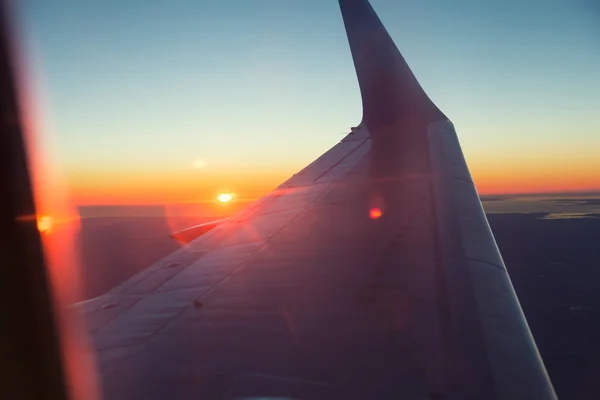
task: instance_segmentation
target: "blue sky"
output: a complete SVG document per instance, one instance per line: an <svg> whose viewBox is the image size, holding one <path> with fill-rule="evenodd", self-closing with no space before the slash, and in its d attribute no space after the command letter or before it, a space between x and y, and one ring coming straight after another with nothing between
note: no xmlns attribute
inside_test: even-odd
<svg viewBox="0 0 600 400"><path fill-rule="evenodd" d="M207 177L227 174L275 171L284 179L334 145L349 128L360 120L360 97L337 0L143 0L116 1L22 0L19 10L25 41L38 82L38 94L47 118L46 129L53 133L52 144L67 175L76 180L78 176L124 171L144 177L154 174L202 174ZM600 146L600 122L595 114L600 107L600 14L591 1L541 0L493 2L425 0L375 0L371 2L428 94L454 123L475 178L514 173L514 165L540 165L580 163L581 170L595 170L600 182L600 162L595 162ZM202 171L192 168L196 160L202 160Z"/></svg>

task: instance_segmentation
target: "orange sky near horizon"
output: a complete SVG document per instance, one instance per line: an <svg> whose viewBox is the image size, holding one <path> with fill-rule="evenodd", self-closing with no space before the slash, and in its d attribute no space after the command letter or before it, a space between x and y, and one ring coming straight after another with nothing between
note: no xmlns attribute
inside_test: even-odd
<svg viewBox="0 0 600 400"><path fill-rule="evenodd" d="M152 174L137 172L117 172L92 174L84 172L66 174L71 200L75 205L130 205L213 202L219 193L230 192L236 194L236 201L251 202L269 193L300 169L285 169L271 172L263 171L229 171L225 173L179 174L174 173ZM513 163L502 164L496 161L475 160L469 164L471 172L479 193L483 195L504 194L526 194L600 191L600 161L583 160L579 162Z"/></svg>
<svg viewBox="0 0 600 400"><path fill-rule="evenodd" d="M197 176L186 174L165 174L161 176L137 173L121 173L99 174L92 177L81 174L73 174L69 176L69 186L71 201L78 205L109 205L113 204L130 205L184 203L196 203L213 202L219 194L225 192L234 194L237 202L244 201L253 201L267 194L290 177L284 170L276 173L269 173L261 172L253 174L247 172L219 174L204 174Z"/></svg>
<svg viewBox="0 0 600 400"><path fill-rule="evenodd" d="M521 162L501 164L476 160L470 163L470 170L479 193L483 195L502 194L528 194L574 192L600 192L600 160L594 160L582 158L578 160L548 160L542 163Z"/></svg>

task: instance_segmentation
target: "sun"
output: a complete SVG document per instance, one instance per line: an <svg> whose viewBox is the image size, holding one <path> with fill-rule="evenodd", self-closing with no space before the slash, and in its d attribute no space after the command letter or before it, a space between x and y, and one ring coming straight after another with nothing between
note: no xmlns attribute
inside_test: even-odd
<svg viewBox="0 0 600 400"><path fill-rule="evenodd" d="M233 199L233 194L229 193L222 193L217 196L217 200L222 203L228 203L232 201Z"/></svg>

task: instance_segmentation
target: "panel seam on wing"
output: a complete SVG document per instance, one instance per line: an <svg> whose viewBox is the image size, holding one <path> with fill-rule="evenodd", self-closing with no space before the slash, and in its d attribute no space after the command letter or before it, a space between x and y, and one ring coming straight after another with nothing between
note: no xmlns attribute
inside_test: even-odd
<svg viewBox="0 0 600 400"><path fill-rule="evenodd" d="M464 259L464 260L476 262L488 265L496 268L500 270L505 272L506 270L504 267L490 262L466 256L458 256L446 255L443 257L451 259Z"/></svg>
<svg viewBox="0 0 600 400"><path fill-rule="evenodd" d="M474 182L471 180L463 178L455 177L450 176L449 179L460 181L466 182L474 186Z"/></svg>
<svg viewBox="0 0 600 400"><path fill-rule="evenodd" d="M348 157L355 152L369 140L369 138L364 138L361 143L349 152L343 157L335 163L329 168L325 171L315 178L313 180L315 183L321 178L331 171L331 170L337 166Z"/></svg>

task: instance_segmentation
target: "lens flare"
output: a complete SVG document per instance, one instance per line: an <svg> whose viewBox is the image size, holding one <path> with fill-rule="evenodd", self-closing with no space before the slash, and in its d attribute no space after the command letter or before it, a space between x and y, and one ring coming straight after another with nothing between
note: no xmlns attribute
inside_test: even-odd
<svg viewBox="0 0 600 400"><path fill-rule="evenodd" d="M203 169L206 165L207 164L206 160L202 159L197 159L195 160L194 160L193 164L192 164L194 168L199 169Z"/></svg>
<svg viewBox="0 0 600 400"><path fill-rule="evenodd" d="M45 234L50 234L52 231L53 222L52 217L51 217L47 215L43 215L45 216L40 216L37 221L37 226L40 233Z"/></svg>
<svg viewBox="0 0 600 400"><path fill-rule="evenodd" d="M377 208L372 208L369 213L371 219L378 219L382 216L382 212L381 209Z"/></svg>
<svg viewBox="0 0 600 400"><path fill-rule="evenodd" d="M233 199L233 195L230 193L222 193L217 196L217 200L222 203L228 203L232 201Z"/></svg>

